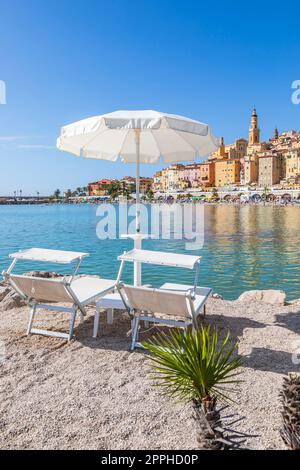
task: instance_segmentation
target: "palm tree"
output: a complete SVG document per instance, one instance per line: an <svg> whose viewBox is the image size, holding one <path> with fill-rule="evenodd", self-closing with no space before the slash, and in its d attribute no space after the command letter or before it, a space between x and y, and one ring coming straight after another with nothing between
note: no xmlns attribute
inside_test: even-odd
<svg viewBox="0 0 300 470"><path fill-rule="evenodd" d="M121 187L119 182L112 182L107 191L109 196L112 198L110 199L114 199L119 196L121 191Z"/></svg>
<svg viewBox="0 0 300 470"><path fill-rule="evenodd" d="M266 200L268 195L270 191L268 187L266 185L263 190L262 197L262 199Z"/></svg>
<svg viewBox="0 0 300 470"><path fill-rule="evenodd" d="M282 409L281 413L282 417L282 426L280 430L281 437L290 450L300 450L300 375L296 374L290 373L288 377L284 377L283 387L280 395L281 397Z"/></svg>
<svg viewBox="0 0 300 470"><path fill-rule="evenodd" d="M218 191L216 187L213 187L212 190L212 199L217 200L219 199L219 196Z"/></svg>
<svg viewBox="0 0 300 470"><path fill-rule="evenodd" d="M152 202L154 198L154 193L152 189L150 188L147 192L147 194L146 194L149 201Z"/></svg>
<svg viewBox="0 0 300 470"><path fill-rule="evenodd" d="M68 189L65 194L65 196L67 199L71 197L72 197L73 193L72 193L71 189Z"/></svg>
<svg viewBox="0 0 300 470"><path fill-rule="evenodd" d="M58 189L57 188L54 192L54 196L56 199L60 199L59 198L61 194L61 191Z"/></svg>
<svg viewBox="0 0 300 470"><path fill-rule="evenodd" d="M129 200L130 198L131 200L131 194L135 192L135 184L126 184L123 180L120 185L120 193Z"/></svg>
<svg viewBox="0 0 300 470"><path fill-rule="evenodd" d="M232 389L227 387L239 382L236 378L242 359L234 354L238 343L229 346L230 335L229 331L224 341L219 341L218 332L216 328L211 332L210 326L200 328L193 332L189 330L185 334L180 330L171 331L170 335L161 334L141 344L152 353L151 359L152 375L157 385L161 387L164 394L193 404L194 416L199 426L198 440L200 447L212 449L223 448L223 444L219 441L223 435L216 429L220 423L220 414L216 406L218 400L225 402L230 401L229 395Z"/></svg>
<svg viewBox="0 0 300 470"><path fill-rule="evenodd" d="M77 187L75 191L73 191L73 195L76 196L80 196L81 192L81 187Z"/></svg>

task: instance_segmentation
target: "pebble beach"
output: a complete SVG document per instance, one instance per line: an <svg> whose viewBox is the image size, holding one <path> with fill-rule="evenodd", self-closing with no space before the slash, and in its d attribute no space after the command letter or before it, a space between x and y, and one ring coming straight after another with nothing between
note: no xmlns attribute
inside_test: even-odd
<svg viewBox="0 0 300 470"><path fill-rule="evenodd" d="M117 312L113 325L108 325L103 315L101 322L101 331L97 339L92 338L94 309L90 307L84 323L77 325L74 338L69 344L63 340L46 337L25 335L28 313L27 306L16 307L1 311L0 322L1 352L0 448L7 449L197 449L195 421L191 418L191 406L161 396L159 389L152 386L149 376L149 362L147 354L143 350L129 351L129 338L130 322L126 312ZM300 300L282 306L280 296L275 305L262 300L256 295L242 300L230 301L214 298L209 299L205 323L218 326L221 337L230 329L233 340L239 341L238 352L243 358L242 381L236 388L235 400L222 413L229 435L241 448L256 449L285 449L279 433L280 423L280 404L279 395L283 376L292 371L300 371L299 358ZM63 314L45 315L41 312L40 325L55 329L67 327L67 319ZM155 329L140 333L143 340L156 333Z"/></svg>

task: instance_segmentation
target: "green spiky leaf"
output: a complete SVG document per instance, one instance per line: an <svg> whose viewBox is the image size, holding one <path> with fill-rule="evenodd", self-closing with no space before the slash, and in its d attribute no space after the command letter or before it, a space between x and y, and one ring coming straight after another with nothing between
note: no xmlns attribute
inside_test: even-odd
<svg viewBox="0 0 300 470"><path fill-rule="evenodd" d="M169 335L162 333L154 337L147 342L142 343L144 347L151 352L151 361L152 375L156 385L160 386L164 394L186 401L191 400L201 401L208 396L225 402L232 400L229 396L232 392L232 388L227 387L240 382L236 377L239 373L238 369L241 365L241 358L236 355L237 343L230 345L230 335L229 331L224 341L220 341L217 329L211 330L209 326L193 331L188 330L185 335L181 330L171 330Z"/></svg>

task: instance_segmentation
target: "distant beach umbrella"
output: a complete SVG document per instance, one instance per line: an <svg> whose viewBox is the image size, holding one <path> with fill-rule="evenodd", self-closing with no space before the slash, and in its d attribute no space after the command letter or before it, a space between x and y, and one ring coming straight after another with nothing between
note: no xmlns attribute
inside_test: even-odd
<svg viewBox="0 0 300 470"><path fill-rule="evenodd" d="M213 135L208 125L185 117L149 110L130 111L122 110L89 118L65 126L61 129L61 133L57 141L57 148L75 155L90 158L114 161L120 160L126 163L136 163L136 232L140 233L140 213L139 209L140 195L140 163L157 163L162 159L167 163L172 163L184 161L194 161L197 156L203 157L218 148L220 142ZM135 241L135 248L141 247L141 239L136 236ZM140 279L140 274L136 269L135 280L138 285Z"/></svg>

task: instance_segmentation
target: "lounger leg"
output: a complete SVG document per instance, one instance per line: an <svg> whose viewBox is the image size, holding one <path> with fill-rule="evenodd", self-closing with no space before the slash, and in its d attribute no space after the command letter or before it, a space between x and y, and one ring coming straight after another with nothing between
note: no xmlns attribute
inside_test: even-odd
<svg viewBox="0 0 300 470"><path fill-rule="evenodd" d="M203 316L205 319L206 313L206 304L204 304L203 309Z"/></svg>
<svg viewBox="0 0 300 470"><path fill-rule="evenodd" d="M27 335L29 335L30 334L33 322L36 311L36 304L33 304L31 307L29 321L27 329Z"/></svg>
<svg viewBox="0 0 300 470"><path fill-rule="evenodd" d="M139 321L139 316L135 316L132 323L132 339L131 350L134 350L135 348L135 344L137 340L138 333Z"/></svg>
<svg viewBox="0 0 300 470"><path fill-rule="evenodd" d="M69 333L68 341L70 341L73 335L73 333L76 317L77 309L78 308L74 307L73 312L71 315L71 317Z"/></svg>
<svg viewBox="0 0 300 470"><path fill-rule="evenodd" d="M107 323L111 325L113 324L114 309L110 308L111 309L107 309Z"/></svg>
<svg viewBox="0 0 300 470"><path fill-rule="evenodd" d="M194 332L197 331L199 325L198 324L198 317L196 316L197 317L193 317L192 324L192 334L196 333Z"/></svg>
<svg viewBox="0 0 300 470"><path fill-rule="evenodd" d="M100 312L98 308L96 308L94 320L93 333L93 338L97 338L99 325L100 316Z"/></svg>

